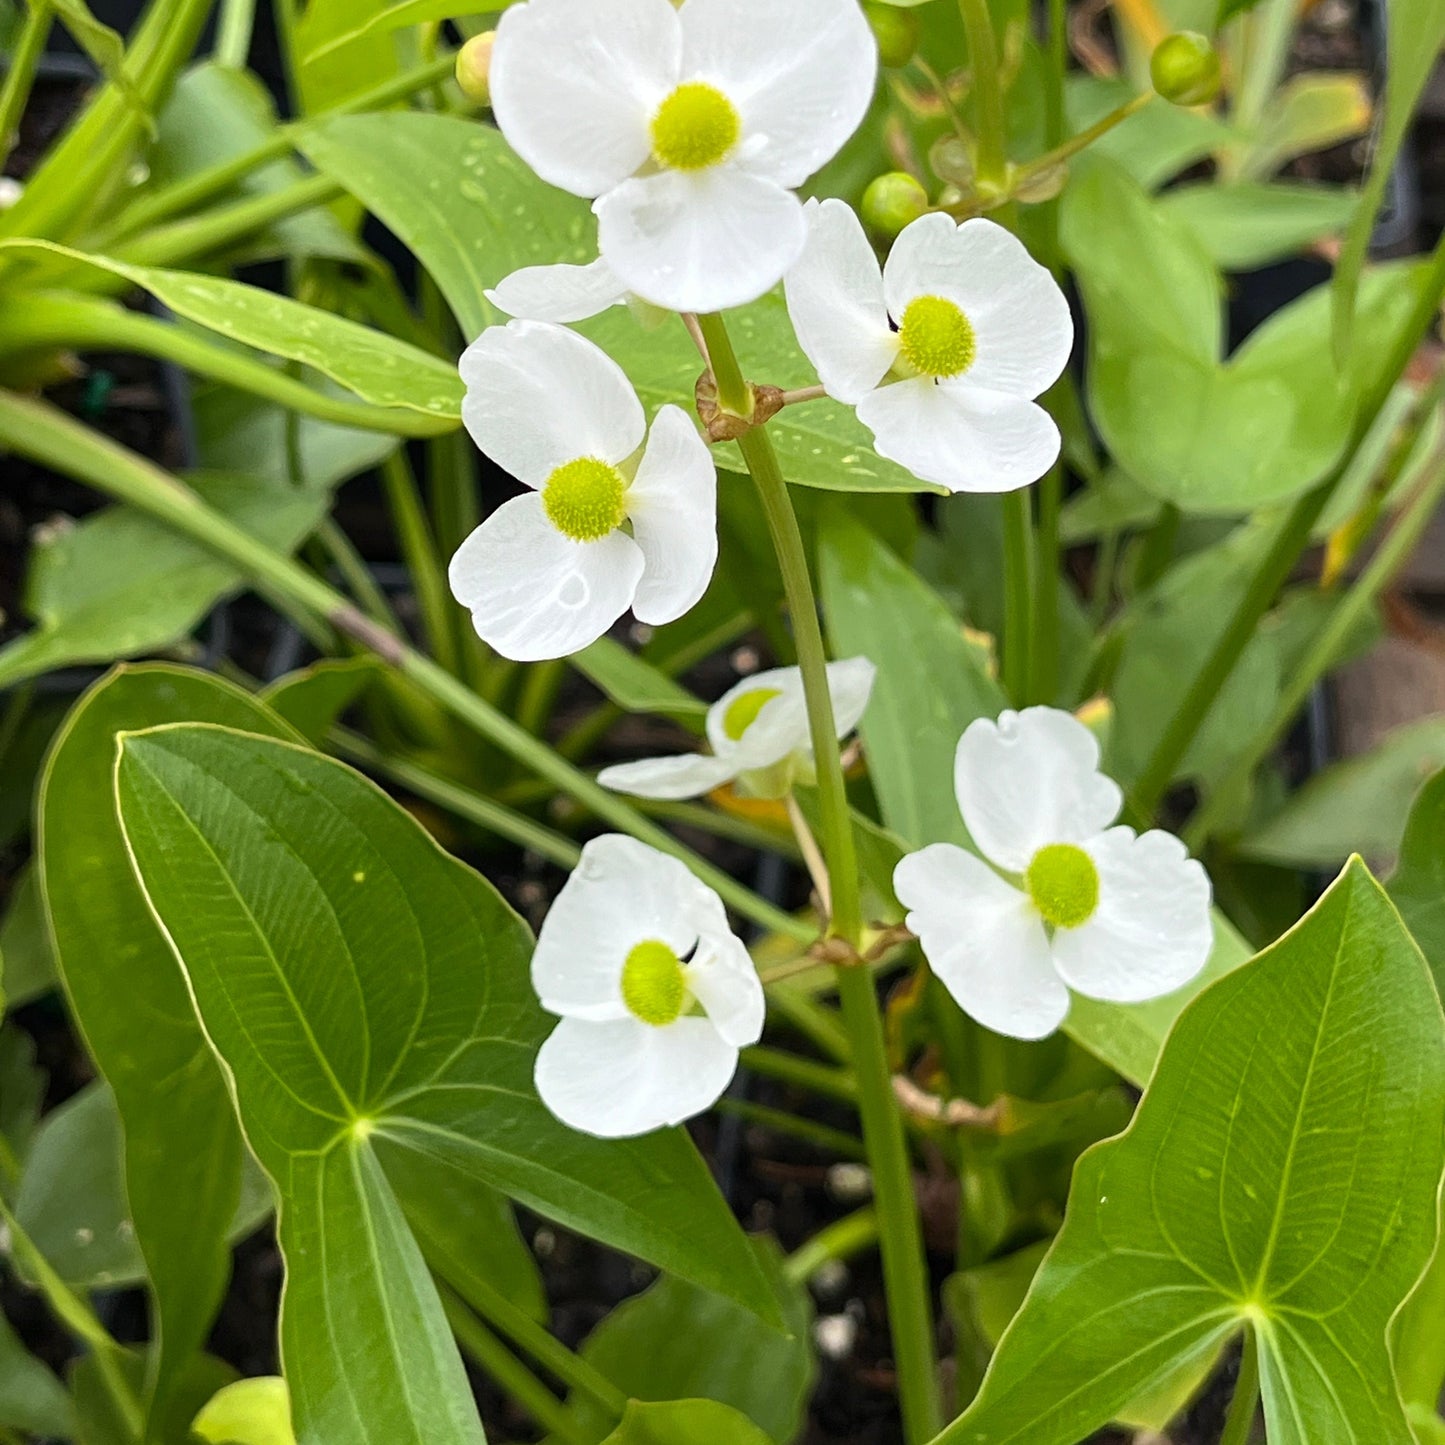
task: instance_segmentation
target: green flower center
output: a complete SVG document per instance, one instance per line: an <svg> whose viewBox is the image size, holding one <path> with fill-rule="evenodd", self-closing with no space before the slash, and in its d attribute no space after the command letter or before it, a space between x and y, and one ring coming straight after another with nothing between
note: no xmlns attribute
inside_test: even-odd
<svg viewBox="0 0 1445 1445"><path fill-rule="evenodd" d="M961 308L951 301L937 296L920 296L910 302L904 312L899 328L899 342L903 358L917 374L937 378L953 377L967 371L976 358L976 339L973 327Z"/></svg>
<svg viewBox="0 0 1445 1445"><path fill-rule="evenodd" d="M768 688L758 688L739 695L726 709L722 722L723 732L732 741L739 741L767 703L781 694L780 690Z"/></svg>
<svg viewBox="0 0 1445 1445"><path fill-rule="evenodd" d="M541 493L546 516L558 530L574 541L589 542L604 538L621 525L626 515L623 499L627 485L621 473L614 467L598 459L589 457L575 460L556 469L547 480Z"/></svg>
<svg viewBox="0 0 1445 1445"><path fill-rule="evenodd" d="M1074 929L1086 922L1096 910L1099 897L1099 875L1094 862L1084 850L1072 844L1054 844L1043 847L1034 855L1025 875L1025 885L1032 901L1046 922L1056 928Z"/></svg>
<svg viewBox="0 0 1445 1445"><path fill-rule="evenodd" d="M680 84L661 104L650 122L653 153L660 166L682 171L698 171L719 163L731 152L741 136L741 117L729 98L712 85L697 80Z"/></svg>
<svg viewBox="0 0 1445 1445"><path fill-rule="evenodd" d="M636 945L629 953L623 967L621 989L625 1005L636 1018L652 1026L660 1027L673 1023L682 1013L687 1000L687 991L682 962L676 953L662 941L648 940Z"/></svg>

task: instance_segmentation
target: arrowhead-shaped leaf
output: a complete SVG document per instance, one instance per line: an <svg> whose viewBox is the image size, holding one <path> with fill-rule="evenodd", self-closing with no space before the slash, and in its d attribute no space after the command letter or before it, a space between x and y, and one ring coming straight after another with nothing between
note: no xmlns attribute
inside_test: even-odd
<svg viewBox="0 0 1445 1445"><path fill-rule="evenodd" d="M1128 1400L1248 1324L1258 1333L1265 1413L1271 1445L1414 1445L1394 1379L1385 1332L1433 1250L1445 1120L1445 1025L1424 961L1380 888L1356 859L1303 922L1253 962L1215 983L1182 1013L1131 1128L1079 1160L1064 1228L1003 1340L976 1403L940 1439L940 1445L1072 1445L1106 1423Z"/></svg>
<svg viewBox="0 0 1445 1445"><path fill-rule="evenodd" d="M564 1129L542 1106L532 1086L533 1057L548 1027L526 977L531 941L523 924L485 880L444 853L404 810L351 769L303 749L219 728L179 726L126 738L117 767L116 796L138 876L186 971L203 1025L231 1076L246 1136L283 1197L281 1239L289 1266L281 1345L301 1440L453 1445L482 1439L468 1387L421 1256L397 1201L396 1186L418 1155L493 1184L557 1220L729 1295L775 1320L776 1306L743 1235L683 1132L670 1131L631 1141L602 1143Z"/></svg>

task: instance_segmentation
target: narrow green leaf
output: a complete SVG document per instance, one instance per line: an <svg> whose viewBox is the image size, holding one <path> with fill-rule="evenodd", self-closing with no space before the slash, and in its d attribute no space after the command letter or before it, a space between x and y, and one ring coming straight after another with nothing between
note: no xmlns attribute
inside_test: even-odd
<svg viewBox="0 0 1445 1445"><path fill-rule="evenodd" d="M1410 810L1400 848L1399 865L1387 888L1430 966L1440 992L1445 998L1445 771L1437 772L1420 790Z"/></svg>
<svg viewBox="0 0 1445 1445"><path fill-rule="evenodd" d="M136 1242L146 1263L156 1305L153 1416L165 1428L178 1429L179 1386L187 1363L202 1346L229 1274L228 1234L238 1207L243 1147L224 1080L200 1031L183 977L137 887L110 798L117 735L125 730L183 718L230 723L282 735L286 729L239 689L210 675L173 667L144 666L114 670L81 699L54 743L41 784L37 851L41 885L63 982L88 1049L113 1089L125 1133L125 1183Z"/></svg>
<svg viewBox="0 0 1445 1445"><path fill-rule="evenodd" d="M281 678L264 690L262 696L267 705L310 742L319 747L330 730L382 671L380 660L370 654L344 659L325 659Z"/></svg>
<svg viewBox="0 0 1445 1445"><path fill-rule="evenodd" d="M0 1426L26 1431L38 1437L73 1436L75 1429L74 1413L69 1397L58 1379L46 1365L29 1353L4 1316L0 1314Z"/></svg>
<svg viewBox="0 0 1445 1445"><path fill-rule="evenodd" d="M1347 224L1359 200L1355 191L1308 184L1241 182L1225 185L1213 182L1197 182L1175 187L1160 200L1165 214L1182 221L1222 270L1245 271L1285 258L1316 241L1340 231Z"/></svg>
<svg viewBox="0 0 1445 1445"><path fill-rule="evenodd" d="M289 1263L281 1344L300 1437L436 1445L479 1440L474 1408L440 1306L390 1180L405 1178L414 1155L490 1183L532 1207L775 1317L776 1307L743 1236L685 1135L674 1129L636 1140L604 1143L566 1130L540 1105L531 1082L534 1053L548 1028L526 976L531 942L523 925L484 879L443 853L407 813L350 768L298 748L221 728L180 726L128 736L116 772L119 807L137 873L181 960L206 1031L230 1072L247 1137L283 1196L281 1239Z"/></svg>
<svg viewBox="0 0 1445 1445"><path fill-rule="evenodd" d="M0 926L0 977L3 981L3 1007L14 1009L52 990L56 982L55 960L43 914L36 872L28 865L21 874L12 893L9 907Z"/></svg>
<svg viewBox="0 0 1445 1445"><path fill-rule="evenodd" d="M297 1445L291 1426L289 1396L284 1379L277 1377L258 1377L235 1382L217 1392L194 1419L191 1430L212 1445Z"/></svg>
<svg viewBox="0 0 1445 1445"><path fill-rule="evenodd" d="M1308 917L1276 945L1202 994L1181 1016L1130 1129L1080 1158L1062 1231L1002 1342L976 1403L940 1437L940 1445L1072 1445L1106 1423L1131 1398L1206 1354L1246 1324L1258 1332L1266 1419L1271 1445L1318 1445L1327 1440L1414 1445L1392 1374L1386 1329L1433 1251L1445 1120L1445 1022L1422 959L1382 890L1355 859Z"/></svg>
<svg viewBox="0 0 1445 1445"><path fill-rule="evenodd" d="M629 1402L623 1419L615 1431L606 1437L605 1445L720 1445L770 1445L769 1437L735 1410L710 1400L698 1399L657 1403Z"/></svg>
<svg viewBox="0 0 1445 1445"><path fill-rule="evenodd" d="M571 657L570 662L612 701L630 712L661 714L689 724L700 732L699 720L705 716L708 705L659 669L612 638L605 637Z"/></svg>

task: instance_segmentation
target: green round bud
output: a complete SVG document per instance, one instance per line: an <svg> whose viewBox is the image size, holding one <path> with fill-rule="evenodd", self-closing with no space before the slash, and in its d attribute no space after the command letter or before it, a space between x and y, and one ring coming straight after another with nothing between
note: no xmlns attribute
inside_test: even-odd
<svg viewBox="0 0 1445 1445"><path fill-rule="evenodd" d="M458 86L467 99L479 105L490 104L489 75L495 32L487 31L474 37L465 42L456 54L455 75Z"/></svg>
<svg viewBox="0 0 1445 1445"><path fill-rule="evenodd" d="M877 177L868 185L862 200L861 213L865 226L879 238L891 241L907 226L931 209L927 191L916 178L904 172L894 171Z"/></svg>
<svg viewBox="0 0 1445 1445"><path fill-rule="evenodd" d="M869 2L864 8L878 44L881 64L887 68L902 68L912 60L916 52L920 36L920 23L915 11L881 3L873 3Z"/></svg>
<svg viewBox="0 0 1445 1445"><path fill-rule="evenodd" d="M1210 103L1220 92L1222 73L1219 55L1208 38L1194 31L1181 31L1167 37L1154 49L1150 64L1151 79L1154 89L1160 96L1174 104L1187 107Z"/></svg>

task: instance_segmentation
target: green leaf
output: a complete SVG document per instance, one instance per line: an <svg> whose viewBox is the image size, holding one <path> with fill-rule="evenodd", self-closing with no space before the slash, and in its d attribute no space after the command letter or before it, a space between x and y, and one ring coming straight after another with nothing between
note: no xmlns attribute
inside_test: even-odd
<svg viewBox="0 0 1445 1445"><path fill-rule="evenodd" d="M607 1436L604 1445L721 1445L770 1445L769 1437L735 1410L710 1400L697 1399L657 1403L629 1402L622 1421L614 1432Z"/></svg>
<svg viewBox="0 0 1445 1445"><path fill-rule="evenodd" d="M827 512L819 532L819 578L831 643L835 656L866 655L879 670L872 697L860 728L866 747L870 774L885 825L913 848L935 841L964 841L966 837L952 787L954 753L963 731L975 718L996 716L1008 704L996 681L983 669L978 652L941 599L872 532L838 507Z"/></svg>
<svg viewBox="0 0 1445 1445"><path fill-rule="evenodd" d="M1296 75L1286 81L1271 95L1252 138L1240 148L1239 169L1244 177L1252 179L1268 177L1291 159L1334 146L1368 132L1372 110L1370 92L1361 75L1317 72Z"/></svg>
<svg viewBox="0 0 1445 1445"><path fill-rule="evenodd" d="M698 721L706 715L708 705L659 669L612 638L605 637L571 657L570 662L612 701L630 713L652 713L675 718L701 731Z"/></svg>
<svg viewBox="0 0 1445 1445"><path fill-rule="evenodd" d="M96 18L84 0L51 0L51 7L66 29L106 78L116 87L149 126L151 119L145 97L139 92L127 71L125 41L117 31Z"/></svg>
<svg viewBox="0 0 1445 1445"><path fill-rule="evenodd" d="M436 281L468 339L505 319L483 293L520 266L595 260L595 224L586 202L545 186L493 129L450 117L414 113L336 117L306 129L297 142L314 164L344 186L406 243ZM870 436L851 409L824 399L789 409L768 427L788 480L806 486L849 491L937 491L873 452ZM646 330L625 308L615 309L577 328L619 361L650 410L669 402L689 407L702 365L683 327L671 316L661 327ZM793 388L811 382L814 374L795 341L782 297L774 293L728 318L741 361L751 380ZM718 448L719 465L734 471L744 470L734 444Z"/></svg>
<svg viewBox="0 0 1445 1445"><path fill-rule="evenodd" d="M1329 301L1327 287L1318 288L1270 317L1226 362L1222 358L1221 281L1214 266L1182 218L1153 201L1119 169L1093 157L1064 194L1062 229L1064 245L1078 273L1090 324L1089 390L1095 422L1119 465L1151 493L1193 514L1245 512L1298 494L1318 482L1340 458L1351 436L1360 390L1413 302L1409 273L1397 266L1376 268L1367 289L1361 331L1347 367L1336 368L1328 354Z"/></svg>
<svg viewBox="0 0 1445 1445"><path fill-rule="evenodd" d="M35 870L27 865L14 886L9 907L0 926L0 979L3 983L0 1004L6 1009L14 1009L50 991L56 983L54 954L46 928Z"/></svg>
<svg viewBox="0 0 1445 1445"><path fill-rule="evenodd" d="M123 1125L128 1215L151 1282L160 1342L152 1418L176 1430L180 1386L187 1363L202 1346L229 1275L228 1234L238 1207L243 1149L227 1088L197 1023L186 984L135 883L110 796L118 733L181 718L230 723L284 735L284 727L239 689L210 675L174 667L143 666L113 670L76 705L54 743L41 784L37 851L43 897L50 918L57 959L75 1019L91 1055L112 1087Z"/></svg>
<svg viewBox="0 0 1445 1445"><path fill-rule="evenodd" d="M469 4L467 0L401 0L371 16L361 25L330 38L305 57L306 62L313 62L365 38L412 25L473 15L478 13L476 4ZM486 0L487 13L491 14L507 8L515 0Z"/></svg>
<svg viewBox="0 0 1445 1445"><path fill-rule="evenodd" d="M1218 268L1242 272L1288 257L1326 236L1337 234L1348 222L1358 202L1357 193L1335 187L1297 183L1264 183L1243 181L1227 184L1196 182L1172 188L1159 202L1165 214L1185 225Z"/></svg>
<svg viewBox="0 0 1445 1445"><path fill-rule="evenodd" d="M1087 1152L1077 1164L1064 1227L1003 1340L976 1403L939 1438L941 1445L1071 1445L1106 1423L1129 1399L1206 1354L1246 1324L1258 1331L1266 1422L1271 1445L1317 1445L1325 1440L1414 1445L1392 1375L1386 1329L1433 1250L1445 1119L1445 1022L1423 961L1381 889L1356 859L1303 922L1253 962L1208 989L1182 1015L1128 1132Z"/></svg>
<svg viewBox="0 0 1445 1445"><path fill-rule="evenodd" d="M113 1289L146 1282L147 1273L126 1193L122 1128L113 1091L102 1081L95 1081L45 1115L29 1152L14 1203L15 1218L58 1275L76 1290ZM241 1185L233 1217L223 1226L226 1239L236 1241L250 1235L272 1211L274 1202L269 1182L248 1155L243 1157Z"/></svg>
<svg viewBox="0 0 1445 1445"><path fill-rule="evenodd" d="M15 1025L0 1026L0 1132L16 1159L23 1161L30 1150L46 1088L46 1076L35 1066L35 1045L30 1035ZM0 1172L0 1200L11 1197L10 1180Z"/></svg>
<svg viewBox="0 0 1445 1445"><path fill-rule="evenodd" d="M291 1425L289 1393L283 1378L271 1376L241 1380L226 1386L214 1395L196 1417L191 1426L193 1432L212 1445L297 1445Z"/></svg>
<svg viewBox="0 0 1445 1445"><path fill-rule="evenodd" d="M219 728L180 726L131 735L124 741L116 778L120 812L138 875L181 960L209 1037L229 1070L248 1140L282 1194L281 1239L288 1265L281 1346L300 1437L437 1445L481 1439L471 1395L420 1251L402 1216L394 1184L416 1155L485 1181L559 1221L738 1299L768 1318L777 1312L745 1240L684 1133L674 1130L606 1144L564 1129L541 1105L532 1086L533 1058L549 1026L529 987L527 930L486 881L443 853L411 817L356 772L303 749Z"/></svg>
<svg viewBox="0 0 1445 1445"><path fill-rule="evenodd" d="M1096 140L1089 150L1108 158L1146 188L1153 189L1225 145L1234 133L1222 120L1207 111L1154 104L1141 114L1133 115ZM1129 81L1076 74L1069 77L1065 91L1067 116L1073 134L1083 131L1131 100L1138 93ZM1141 248L1138 259L1144 259L1147 253Z"/></svg>
<svg viewBox="0 0 1445 1445"><path fill-rule="evenodd" d="M1387 889L1429 964L1443 998L1445 994L1445 771L1437 772L1417 794L1409 814L1399 852L1399 866L1389 882Z"/></svg>
<svg viewBox="0 0 1445 1445"><path fill-rule="evenodd" d="M1429 718L1394 731L1369 752L1331 765L1305 783L1268 822L1239 841L1239 851L1250 857L1288 865L1333 867L1354 851L1382 859L1398 853L1412 800L1425 780L1445 765L1445 718Z"/></svg>
<svg viewBox="0 0 1445 1445"><path fill-rule="evenodd" d="M0 1314L0 1427L26 1431L37 1437L72 1437L75 1432L74 1413L69 1397L61 1383L48 1367L29 1353L4 1316Z"/></svg>
<svg viewBox="0 0 1445 1445"><path fill-rule="evenodd" d="M806 1290L783 1276L781 1252L771 1239L753 1241L792 1338L782 1338L730 1300L665 1275L643 1293L618 1305L583 1343L581 1354L626 1395L640 1402L705 1399L736 1410L778 1445L786 1445L798 1436L817 1371L811 1342L812 1308ZM592 1402L574 1394L568 1405L590 1442L606 1438L610 1422Z"/></svg>
<svg viewBox="0 0 1445 1445"><path fill-rule="evenodd" d="M0 651L0 688L60 667L84 663L100 664L169 647L185 639L218 599L243 587L243 577L216 553L131 507L111 507L74 525L48 529L32 549L25 596L25 609L38 625ZM275 481L268 486L227 474L208 474L189 477L188 483L205 502L277 549L293 550L314 528L329 508L329 492L319 488L296 489Z"/></svg>
<svg viewBox="0 0 1445 1445"><path fill-rule="evenodd" d="M0 240L0 253L61 257L122 278L147 291L171 311L234 342L310 367L371 404L422 413L441 419L459 419L463 386L455 367L405 341L281 294L221 277L136 265L104 256L89 254L45 240Z"/></svg>
<svg viewBox="0 0 1445 1445"><path fill-rule="evenodd" d="M388 0L312 0L293 22L291 40L295 53L294 82L304 113L312 115L325 111L397 75L402 54L394 38L382 30L339 53L328 42L357 28L357 24L384 12Z"/></svg>
<svg viewBox="0 0 1445 1445"><path fill-rule="evenodd" d="M319 747L331 729L383 670L378 658L368 655L342 659L325 659L279 679L263 691L262 696L268 707L288 723L309 742Z"/></svg>

